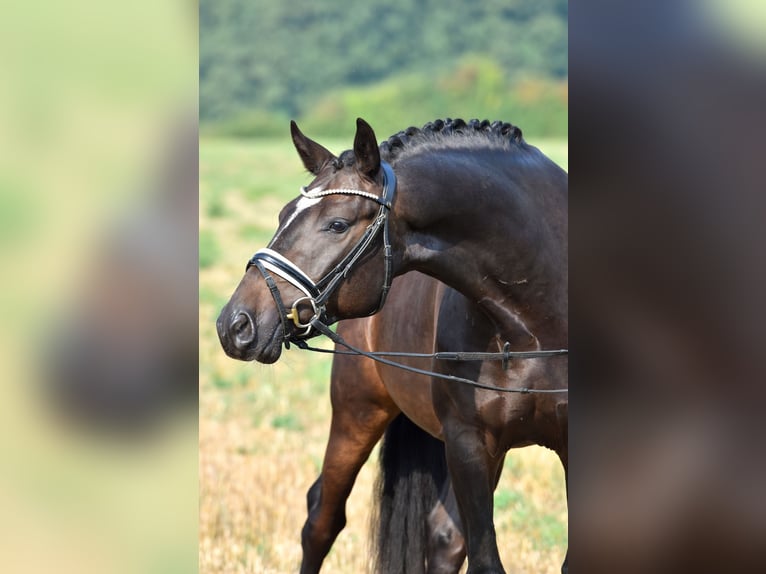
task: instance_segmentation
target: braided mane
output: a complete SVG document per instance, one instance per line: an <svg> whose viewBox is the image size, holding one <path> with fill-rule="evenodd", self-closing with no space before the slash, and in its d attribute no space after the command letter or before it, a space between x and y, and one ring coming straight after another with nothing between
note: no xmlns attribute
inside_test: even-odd
<svg viewBox="0 0 766 574"><path fill-rule="evenodd" d="M450 147L450 144L463 146L467 145L509 148L511 144L524 145L521 129L507 122L472 119L467 122L461 119L446 118L426 123L422 128L410 127L392 136L387 140L380 143L380 149L384 158L391 162L398 160L409 151L425 147L429 149Z"/></svg>

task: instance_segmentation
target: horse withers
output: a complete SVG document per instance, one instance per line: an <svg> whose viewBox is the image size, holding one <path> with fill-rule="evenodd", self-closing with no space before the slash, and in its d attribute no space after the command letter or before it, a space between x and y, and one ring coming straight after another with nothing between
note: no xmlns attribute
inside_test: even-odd
<svg viewBox="0 0 766 574"><path fill-rule="evenodd" d="M254 254L237 289L221 313L216 326L224 349L233 358L271 363L279 359L283 343L306 341L325 325L382 311L368 319L339 324L338 333L365 349L481 352L559 350L567 347L567 175L562 169L522 138L519 128L503 122L440 120L395 135L379 147L371 126L359 119L353 148L336 156L291 125L293 142L313 181L282 209L278 228L268 247ZM535 444L554 449L567 469L567 359L557 356L507 361L435 361L415 358L403 359L433 371L434 377L409 374L358 357L338 356L333 365L331 434L322 473L309 492L309 516L303 531L303 572L316 572L345 521L343 508L358 470L390 422L396 420L383 449L383 469L390 477L396 437L423 435L421 453L439 451L429 436L443 443L444 458L434 457L425 476L434 497L413 510L423 513L421 535L405 537L419 549L411 554L397 548L386 558L386 546L396 545L396 521L409 520L403 512L381 510L381 520L390 519L381 532L380 572L457 572L467 554L469 572L503 572L493 526L493 495L507 449ZM402 491L386 476L379 494L395 509Z"/></svg>

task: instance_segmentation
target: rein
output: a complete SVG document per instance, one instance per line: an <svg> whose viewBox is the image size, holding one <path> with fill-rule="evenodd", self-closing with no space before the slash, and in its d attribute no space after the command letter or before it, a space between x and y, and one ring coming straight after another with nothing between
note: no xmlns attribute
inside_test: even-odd
<svg viewBox="0 0 766 574"><path fill-rule="evenodd" d="M502 352L449 352L425 353L390 352L369 352L351 345L326 325L317 319L313 319L311 322L316 331L326 336L336 344L346 347L348 351L322 349L310 346L304 341L296 341L296 345L301 349L323 353L363 356L384 364L414 373L456 382L477 388L499 392L526 394L562 393L568 392L568 388L558 389L507 388L484 384L468 379L409 366L382 357L389 356L459 361L486 361L501 360L503 364L503 369L507 369L511 359L520 359L543 358L568 354L568 349L528 351L510 351L510 345L507 341Z"/></svg>
<svg viewBox="0 0 766 574"><path fill-rule="evenodd" d="M380 207L378 214L360 239L342 260L320 280L316 283L296 265L284 256L268 248L257 251L246 265L246 271L253 266L257 268L265 280L277 307L283 329L285 347L289 350L291 342L303 350L325 353L363 356L384 364L418 374L439 378L491 391L526 394L535 393L564 393L569 389L505 388L481 383L469 379L413 367L384 358L387 356L459 361L502 361L503 370L508 368L511 359L544 358L569 354L567 349L529 351L510 351L510 344L506 341L502 352L439 352L430 354L398 352L370 352L352 346L326 324L326 303L360 258L368 249L381 230L383 235L385 275L378 306L370 315L377 313L384 306L392 281L392 252L389 236L389 216L396 189L396 176L388 162L380 162L384 181L382 194L378 196L364 191L351 189L332 189L312 192L301 187L301 196L309 198L319 198L331 195L349 195L365 197L378 203ZM288 312L278 288L270 272L279 276L302 292L304 296L294 301ZM322 349L309 346L305 340L319 334L325 335L337 345L345 347L347 351ZM305 302L312 306L313 316L307 323L301 323L298 306Z"/></svg>

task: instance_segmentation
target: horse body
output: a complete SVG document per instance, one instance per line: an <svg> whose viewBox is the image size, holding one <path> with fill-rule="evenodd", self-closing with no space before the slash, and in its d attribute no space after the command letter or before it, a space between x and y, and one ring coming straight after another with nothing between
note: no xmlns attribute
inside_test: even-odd
<svg viewBox="0 0 766 574"><path fill-rule="evenodd" d="M371 127L359 120L353 149L337 158L293 127L293 140L306 168L316 176L310 190L357 190L369 197L381 188L381 154L394 168L399 185L390 215L394 276L417 270L449 285L403 277L407 288L396 288L380 314L343 328L361 347L415 351L499 351L506 341L515 351L563 348L567 346L567 174L536 149L526 144L513 126L480 124L434 136L412 137L410 144L393 138L379 148ZM342 508L357 472L390 420L400 411L433 436L443 440L450 481L442 490L431 517L427 563L429 571L457 571L466 551L471 572L502 572L492 519L493 494L507 449L537 443L555 450L567 468L567 394L534 394L567 386L567 360L561 357L512 361L507 369L497 362L437 362L434 370L509 389L530 388L533 394L501 393L399 372L356 358L336 357L333 378L333 421L323 473L309 493L309 519L304 530L304 572L316 571L343 523ZM342 258L374 218L375 206L365 197L329 196L312 203L300 199L287 205L271 247L293 260L310 277L321 277ZM271 362L279 357L284 318L275 311L271 294L255 272L248 272L218 321L222 345L233 357ZM376 244L325 303L328 321L364 316L378 309L384 273L380 261L384 245ZM352 391L341 379L364 378L364 384ZM301 295L288 284L280 283L279 293ZM350 368L350 361L365 365Z"/></svg>
<svg viewBox="0 0 766 574"><path fill-rule="evenodd" d="M369 318L360 319L365 327L366 336L362 342L362 348L394 350L421 353L433 353L435 349L435 336L438 312L445 286L437 281L417 273L411 273L396 279L388 303L381 312ZM376 372L397 408L420 427L436 438L442 438L442 427L431 401L432 383L430 378L404 372L394 367L373 362ZM430 360L402 358L402 363L421 368L432 367ZM359 362L358 358L353 358L354 365ZM353 343L353 337L349 341Z"/></svg>
<svg viewBox="0 0 766 574"><path fill-rule="evenodd" d="M401 191L393 220L398 223L396 252L403 253L400 268L422 271L454 287L464 296L449 293L440 310L439 324L450 327L437 329L437 350L498 350L505 340L516 350L567 347L567 277L566 174L534 148L522 145L488 151L465 144L461 148L403 153L395 164ZM493 493L505 452L511 447L537 443L553 448L567 466L567 397L536 395L513 396L473 389L448 381L433 386L433 403L442 425L450 474L463 521L470 571L502 572L492 521ZM496 363L437 364L437 370L500 386L551 389L567 386L567 361L560 358L517 362L505 371Z"/></svg>

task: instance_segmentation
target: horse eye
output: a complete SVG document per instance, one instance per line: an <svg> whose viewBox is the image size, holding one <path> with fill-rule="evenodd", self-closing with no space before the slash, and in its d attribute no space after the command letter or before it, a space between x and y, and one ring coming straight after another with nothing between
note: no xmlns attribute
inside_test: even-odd
<svg viewBox="0 0 766 574"><path fill-rule="evenodd" d="M328 229L335 233L343 233L347 231L349 227L347 223L341 220L335 220L329 225Z"/></svg>

